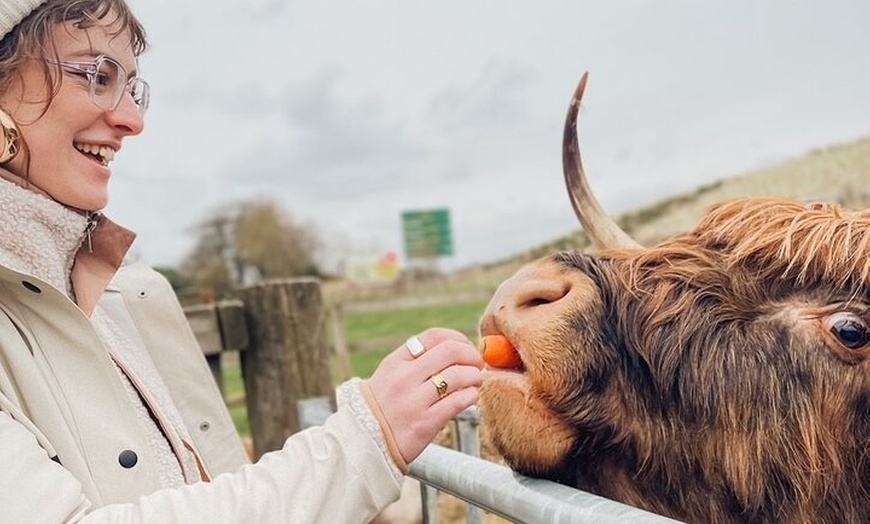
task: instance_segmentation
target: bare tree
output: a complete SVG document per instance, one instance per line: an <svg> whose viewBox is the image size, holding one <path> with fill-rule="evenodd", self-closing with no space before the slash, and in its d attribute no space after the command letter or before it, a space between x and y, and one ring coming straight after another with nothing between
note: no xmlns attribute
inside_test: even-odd
<svg viewBox="0 0 870 524"><path fill-rule="evenodd" d="M220 297L237 286L250 284L262 279L283 278L304 275L317 275L319 271L315 259L317 240L313 228L296 223L276 202L268 200L250 200L224 206L215 210L193 230L197 240L195 247L184 259L181 266L181 274L197 288L211 290Z"/></svg>
<svg viewBox="0 0 870 524"><path fill-rule="evenodd" d="M313 228L296 223L272 201L250 202L240 208L236 220L234 232L234 243L236 250L236 255L242 275L252 272L264 279L319 274L314 258L317 243Z"/></svg>

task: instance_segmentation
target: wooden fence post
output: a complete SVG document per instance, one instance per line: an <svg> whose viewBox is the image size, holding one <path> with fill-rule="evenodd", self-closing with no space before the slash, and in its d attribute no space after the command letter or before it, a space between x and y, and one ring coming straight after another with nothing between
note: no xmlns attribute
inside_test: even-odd
<svg viewBox="0 0 870 524"><path fill-rule="evenodd" d="M346 330L344 320L344 313L342 305L339 303L332 306L329 311L329 317L331 321L334 349L334 353L337 367L338 381L342 382L350 378L352 374L349 358L346 336Z"/></svg>
<svg viewBox="0 0 870 524"><path fill-rule="evenodd" d="M184 309L186 317L209 365L216 383L222 394L224 393L224 382L221 367L221 352L223 348L219 323L215 310L214 304L200 304L202 305L189 306Z"/></svg>
<svg viewBox="0 0 870 524"><path fill-rule="evenodd" d="M244 376L247 410L256 457L281 447L288 436L300 430L297 409L297 401L314 397L334 397L334 386L330 366L330 352L326 328L327 317L319 281L308 278L271 281L238 290L237 295L243 303L248 324L249 346L241 355L242 371Z"/></svg>
<svg viewBox="0 0 870 524"><path fill-rule="evenodd" d="M184 312L194 334L205 356L215 381L223 396L225 393L222 365L222 352L231 351L242 351L248 346L248 333L242 303L237 300L223 300L216 303L199 304L185 307Z"/></svg>

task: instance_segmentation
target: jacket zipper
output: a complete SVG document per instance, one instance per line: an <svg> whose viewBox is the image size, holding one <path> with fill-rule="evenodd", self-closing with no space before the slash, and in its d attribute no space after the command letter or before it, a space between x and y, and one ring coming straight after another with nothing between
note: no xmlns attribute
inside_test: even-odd
<svg viewBox="0 0 870 524"><path fill-rule="evenodd" d="M92 253L93 249L92 235L102 217L101 213L97 212L87 212L87 223L85 229L86 240L88 245L88 251Z"/></svg>

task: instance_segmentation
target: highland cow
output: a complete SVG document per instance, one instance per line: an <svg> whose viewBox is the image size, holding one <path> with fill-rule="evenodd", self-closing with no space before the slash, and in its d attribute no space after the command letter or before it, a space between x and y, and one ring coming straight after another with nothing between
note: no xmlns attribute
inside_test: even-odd
<svg viewBox="0 0 870 524"><path fill-rule="evenodd" d="M481 333L507 335L523 360L522 370L488 370L480 404L487 434L509 465L523 474L547 478L679 520L696 523L870 523L870 212L770 198L745 198L714 206L693 230L646 249L634 243L603 214L586 187L576 139L576 115L585 82L585 75L569 110L565 134L565 173L572 190L572 199L588 234L600 246L594 253L562 252L528 265L499 287L481 320Z"/></svg>

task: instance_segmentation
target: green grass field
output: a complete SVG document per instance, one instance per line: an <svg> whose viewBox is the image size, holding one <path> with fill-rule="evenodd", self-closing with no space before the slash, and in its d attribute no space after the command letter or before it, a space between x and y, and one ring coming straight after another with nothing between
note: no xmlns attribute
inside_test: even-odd
<svg viewBox="0 0 870 524"><path fill-rule="evenodd" d="M474 341L478 322L486 304L486 300L464 302L407 309L360 313L349 313L345 315L345 332L348 345L352 345L369 340L389 340L400 343L407 337L434 326L451 328L467 333ZM350 353L350 367L353 376L367 377L371 375L382 358L396 347L392 345Z"/></svg>

